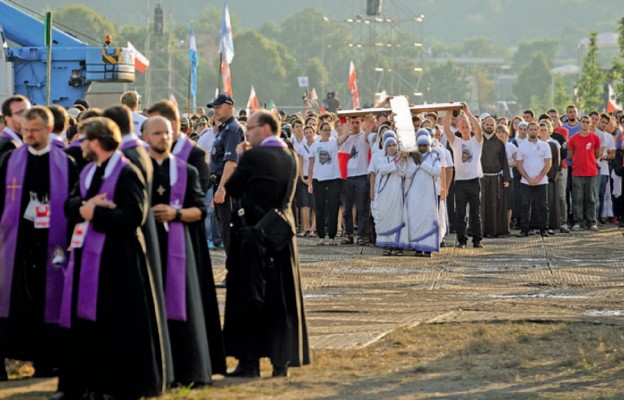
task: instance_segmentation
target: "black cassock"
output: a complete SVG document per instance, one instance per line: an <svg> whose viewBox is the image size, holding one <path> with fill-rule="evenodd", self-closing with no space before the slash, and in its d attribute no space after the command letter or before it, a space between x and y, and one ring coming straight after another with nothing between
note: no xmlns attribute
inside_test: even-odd
<svg viewBox="0 0 624 400"><path fill-rule="evenodd" d="M230 255L227 260L228 266L224 335L226 354L242 360L269 357L274 366L297 366L309 364L309 350L300 277L298 251L295 238L281 251L275 252L265 248L254 247L254 240L248 234L248 228L243 227L237 213L233 212L233 229ZM243 154L236 169L226 184L226 190L233 197L238 199L245 210L246 222L251 227L271 208L281 208L291 174L293 151L272 147L260 147L249 150ZM250 276L250 266L266 260L264 267L265 292L264 304L260 305L248 296L249 285L256 283ZM284 211L293 227L295 222L291 207L295 184ZM296 173L292 179L298 179Z"/></svg>
<svg viewBox="0 0 624 400"><path fill-rule="evenodd" d="M205 315L213 374L226 374L225 352L221 330L221 323L211 262L207 242L204 215L201 220L188 225L195 252L197 270ZM204 195L211 185L207 153L194 143L186 162L197 169L201 189ZM176 145L173 143L172 148Z"/></svg>
<svg viewBox="0 0 624 400"><path fill-rule="evenodd" d="M148 269L148 276L150 280L154 305L158 311L159 317L155 326L156 330L155 334L159 336L161 345L159 350L162 354L163 370L163 376L166 376L165 382L169 384L173 383L173 364L168 327L166 320L164 297L164 289L162 277L162 266L160 256L160 251L154 216L150 206L148 210L146 219L142 229L145 241ZM122 151L124 155L130 161L138 168L145 181L148 197L152 194L153 168L151 158L143 146L139 145L136 147L128 148ZM151 205L151 196L148 202Z"/></svg>
<svg viewBox="0 0 624 400"><path fill-rule="evenodd" d="M71 146L71 145L63 149L64 152L74 158L79 173L88 163L88 161L83 157L82 150L80 146Z"/></svg>
<svg viewBox="0 0 624 400"><path fill-rule="evenodd" d="M68 332L58 390L74 395L89 391L124 398L138 398L142 396L156 396L162 393L163 384L161 376L162 364L159 351L159 338L155 335L156 313L150 296L145 253L141 243L142 239L141 226L144 222L148 207L145 183L135 165L127 164L121 171L113 198L116 208L96 207L91 225L94 230L106 234L100 267L97 303L97 320L93 321L80 318L76 315L82 249L76 249L72 306L71 328ZM65 203L65 213L70 218L80 220L79 209L83 201L96 195L101 187L104 170L110 159L96 169L85 200L80 196L79 185L75 186L72 196Z"/></svg>
<svg viewBox="0 0 624 400"><path fill-rule="evenodd" d="M205 384L211 382L212 371L209 348L210 344L207 338L206 323L196 262L196 250L192 243L193 233L187 228L189 224L185 224L186 246L186 300L187 320L183 321L168 319L168 324L173 358L174 380L176 384L187 385L191 383L198 384ZM166 158L160 166L154 159L153 164L154 176L152 188L152 206L159 204L169 204L171 187L170 182L170 160ZM187 183L183 208L198 207L202 212L202 217L207 213L198 179L197 171L194 167L187 165ZM166 280L167 269L168 239L168 233L163 223L156 223L162 265L163 281Z"/></svg>
<svg viewBox="0 0 624 400"><path fill-rule="evenodd" d="M48 229L34 229L34 223L23 217L32 193L41 201L50 198L49 152L43 155L35 156L29 152L22 193L11 297L11 306L8 319L0 319L0 353L10 358L35 361L36 365L40 363L49 366L58 366L60 330L57 325L44 323L44 314L48 251ZM8 161L11 151L4 155L0 164L0 215L4 214L5 182ZM68 158L68 188L72 188L78 179L77 169L72 159ZM68 233L71 234L71 227L68 226Z"/></svg>

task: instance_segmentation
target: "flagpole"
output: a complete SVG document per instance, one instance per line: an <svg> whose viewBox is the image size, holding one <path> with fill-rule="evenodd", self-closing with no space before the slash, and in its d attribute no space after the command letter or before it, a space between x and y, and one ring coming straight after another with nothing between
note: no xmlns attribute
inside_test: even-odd
<svg viewBox="0 0 624 400"><path fill-rule="evenodd" d="M218 84L218 90L220 94L223 90L223 84L222 79L223 79L222 75L223 55L222 51L220 54L220 59L218 69L219 67L219 72L218 77L219 75Z"/></svg>
<svg viewBox="0 0 624 400"><path fill-rule="evenodd" d="M188 78L188 82L187 80L188 86L186 104L187 111L190 115L191 111L190 109L191 103L191 83L192 65L191 61L189 58Z"/></svg>

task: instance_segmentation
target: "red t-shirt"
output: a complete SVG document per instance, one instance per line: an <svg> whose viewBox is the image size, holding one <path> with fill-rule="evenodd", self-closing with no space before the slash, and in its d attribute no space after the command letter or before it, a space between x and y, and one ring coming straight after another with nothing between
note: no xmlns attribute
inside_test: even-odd
<svg viewBox="0 0 624 400"><path fill-rule="evenodd" d="M577 134L568 140L568 151L573 151L572 160L572 176L589 177L598 175L597 161L595 155L595 149L599 149L601 145L600 138L591 131L588 136L582 136L581 134Z"/></svg>

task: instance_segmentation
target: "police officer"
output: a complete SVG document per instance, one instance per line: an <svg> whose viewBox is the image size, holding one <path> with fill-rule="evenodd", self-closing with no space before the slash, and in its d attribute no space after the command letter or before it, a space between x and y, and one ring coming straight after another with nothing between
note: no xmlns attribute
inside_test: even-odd
<svg viewBox="0 0 624 400"><path fill-rule="evenodd" d="M231 201L226 191L224 186L236 167L238 162L238 156L236 150L238 144L244 141L243 130L234 116L234 103L232 99L228 94L220 93L207 107L214 109L215 124L219 124L217 129L218 133L211 151L211 162L210 167L211 179L215 189L214 196L214 201L217 218L221 229L222 238L226 254L229 255L230 243L230 227Z"/></svg>

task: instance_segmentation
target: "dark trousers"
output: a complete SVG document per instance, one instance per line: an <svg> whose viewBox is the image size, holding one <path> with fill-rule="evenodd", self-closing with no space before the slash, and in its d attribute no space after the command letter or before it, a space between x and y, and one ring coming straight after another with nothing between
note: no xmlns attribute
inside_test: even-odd
<svg viewBox="0 0 624 400"><path fill-rule="evenodd" d="M537 226L540 231L547 229L548 215L548 185L540 185L532 186L521 183L522 214L521 219L521 230L524 232L528 232L531 226ZM535 216L537 221L531 221L531 215ZM536 212L532 212L532 207L536 207Z"/></svg>
<svg viewBox="0 0 624 400"><path fill-rule="evenodd" d="M215 204L215 209L218 223L220 227L221 234L221 238L225 249L226 257L229 255L230 245L230 233L231 211L232 208L230 196L226 194L224 203L220 204Z"/></svg>
<svg viewBox="0 0 624 400"><path fill-rule="evenodd" d="M606 189L609 182L609 175L601 175L599 174L596 178L596 197L597 195L596 204L597 205L596 216L597 218L601 218L603 212L605 195Z"/></svg>
<svg viewBox="0 0 624 400"><path fill-rule="evenodd" d="M573 214L574 220L574 224L582 225L585 222L589 228L589 226L596 224L596 184L597 176L577 176L573 177L572 192Z"/></svg>
<svg viewBox="0 0 624 400"><path fill-rule="evenodd" d="M345 227L345 234L352 236L354 229L352 210L353 205L356 204L356 215L358 227L358 236L363 238L366 234L369 209L368 210L370 196L369 189L369 182L367 174L355 177L350 177L346 180L342 182L341 196L343 205L343 215Z"/></svg>
<svg viewBox="0 0 624 400"><path fill-rule="evenodd" d="M313 179L313 191L315 203L316 227L318 237L323 239L326 235L325 228L325 221L327 221L327 234L330 239L334 239L337 232L337 226L339 207L339 199L341 183L340 179L320 181Z"/></svg>
<svg viewBox="0 0 624 400"><path fill-rule="evenodd" d="M480 195L481 189L479 179L474 179L470 180L455 180L455 211L456 217L457 239L459 243L467 243L466 228L466 205L469 205L469 218L470 232L473 238L473 243L480 243L482 238L482 232L480 210Z"/></svg>

